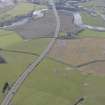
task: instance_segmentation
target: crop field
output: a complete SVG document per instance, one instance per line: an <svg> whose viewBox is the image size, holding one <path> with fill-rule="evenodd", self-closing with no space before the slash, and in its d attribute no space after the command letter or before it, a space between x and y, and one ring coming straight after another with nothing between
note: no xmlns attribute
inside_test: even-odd
<svg viewBox="0 0 105 105"><path fill-rule="evenodd" d="M104 66L105 63L103 58L105 57L104 52L105 54L105 49L104 45L105 43L105 39L101 38L97 38L93 37L95 38L85 38L66 40L62 40L58 39L55 45L52 49L49 55L49 57L44 60L29 77L22 86L19 90L19 91L14 98L13 102L11 103L14 105L30 105L28 104L35 105L63 105L74 104L80 97L84 97L85 99L82 104L89 105L104 105L105 103L104 97L105 85L103 84L105 80L105 76L101 76L105 73ZM2 99L6 95L2 94L2 88L5 82L7 81L12 85L17 78L26 68L31 62L36 59L39 54L43 51L50 41L52 39L48 38L41 39L35 39L27 41L22 40L17 43L10 45L7 47L2 47L3 50L0 51L2 57L5 59L6 63L2 64L0 64L0 71L1 69L0 76L0 98L0 102ZM1 35L1 39L2 38L6 36L10 36L8 34L14 32L2 30L1 31L4 35L5 36ZM99 61L90 63L95 60L101 60ZM91 64L86 64L89 63Z"/></svg>
<svg viewBox="0 0 105 105"><path fill-rule="evenodd" d="M14 44L19 43L23 41L21 37L19 36L18 35L18 34L12 31L6 30L1 29L0 32L0 48L4 48Z"/></svg>
<svg viewBox="0 0 105 105"><path fill-rule="evenodd" d="M16 17L14 16L23 15L27 13L28 13L28 12L33 10L33 5L32 4L24 3L20 3L22 4L18 4L17 6L10 10L1 14L0 19L1 21L10 20L10 19Z"/></svg>
<svg viewBox="0 0 105 105"><path fill-rule="evenodd" d="M85 7L91 8L95 7L93 8L97 7L96 8L99 6L103 7L104 5L104 0L91 0L88 2L81 3L81 5Z"/></svg>
<svg viewBox="0 0 105 105"><path fill-rule="evenodd" d="M82 103L88 105L94 105L92 104L99 105L104 105L105 103L104 97L105 97L104 93L105 89L105 85L103 83L105 79L104 77L98 74L105 73L104 68L104 63L99 64L98 62L93 64L93 66L98 67L98 72L94 71L94 67L90 67L92 66L90 64L86 69L86 66L80 68L72 67L71 66L71 65L66 65L67 62L69 64L73 63L74 61L74 65L77 65L79 61L77 60L80 59L80 64L87 62L88 62L93 59L100 59L104 58L104 47L105 41L104 39L100 39L94 38L95 39L87 38L85 39L63 40L58 40L51 52L51 55L53 58L52 60L48 58L43 61L36 70L29 77L22 86L17 94L14 98L12 104L17 105L30 105L28 104L35 105L63 105L74 104L80 97L84 97L85 99L86 100ZM31 62L37 58L37 56L29 54L19 53L9 52L5 51L1 51L1 54L5 59L7 63L5 64L1 64L0 67L1 72L0 75L0 89L2 92L2 87L6 80L7 81L11 84L16 80L16 79ZM8 47L8 49L13 50L21 51L39 53L39 55L46 46L50 40L46 39L35 39L37 40L32 40L29 42L22 42L23 44L19 43L16 45ZM62 59L64 63L63 63L58 60L53 60L63 56L64 58L63 54L67 56L67 58L63 59ZM56 57L52 55L54 54L55 56L55 51L56 51L58 55ZM4 95L0 93L1 98L1 101L4 96ZM85 57L83 61L78 57ZM66 45L67 46L63 47L65 45L61 45L63 41ZM36 45L42 46L43 45L42 49L38 49L40 48ZM64 47L65 49L66 54L64 54ZM78 51L78 55L74 53ZM101 72L101 71L103 66L103 72ZM56 50L55 50L55 46L57 46ZM7 72L11 72L10 74ZM34 45L34 47L31 46Z"/></svg>
<svg viewBox="0 0 105 105"><path fill-rule="evenodd" d="M7 81L12 85L20 74L24 71L29 64L33 62L33 60L35 60L40 53L44 50L48 43L49 43L50 39L40 39L27 41L23 41L18 34L15 33L15 32L3 30L0 30L1 34L0 32L0 49L1 47L0 53L3 58L6 62L7 63L1 64L0 65L0 85L1 83L0 88L0 99L1 101L4 96L2 93L2 88L4 83Z"/></svg>
<svg viewBox="0 0 105 105"><path fill-rule="evenodd" d="M0 101L2 100L5 95L3 94L2 93L2 89L5 82L7 81L12 85L18 77L33 60L34 59L37 57L35 56L24 54L22 54L20 53L21 54L17 53L7 52L0 51L1 56L5 59L6 63L2 64L0 64Z"/></svg>
<svg viewBox="0 0 105 105"><path fill-rule="evenodd" d="M4 14L3 13L11 10L12 9L13 9L12 5L11 7L0 8L0 14Z"/></svg>
<svg viewBox="0 0 105 105"><path fill-rule="evenodd" d="M89 2L81 3L81 6L88 8L93 8L98 12L104 14L105 14L105 10L104 6L105 4L104 0L90 0Z"/></svg>
<svg viewBox="0 0 105 105"><path fill-rule="evenodd" d="M33 10L39 10L43 8L47 8L46 7L42 5L43 6L35 5L37 4L25 3L20 3L8 11L4 12L0 15L0 21L3 21L12 19L17 16L25 15Z"/></svg>
<svg viewBox="0 0 105 105"><path fill-rule="evenodd" d="M13 28L13 30L20 34L22 37L27 39L39 37L53 36L55 30L56 24L55 18L54 15L50 9L48 12L48 14L47 14L43 17L39 19L31 20L30 22L26 23L25 24L20 26L15 26L17 27ZM73 23L73 16L71 15L65 15L63 12L59 11L59 13L61 25L60 31L65 33L68 32L72 32L70 31L74 32L79 30L81 28L76 27Z"/></svg>
<svg viewBox="0 0 105 105"><path fill-rule="evenodd" d="M13 103L15 105L24 105L22 104L28 105L30 102L31 104L32 105L51 105L64 105L73 104L75 101L75 99L80 97L81 95L81 83L83 79L83 78L79 72L77 71L73 71L72 68L69 67L64 65L47 59L42 63L41 63L40 67L37 68L37 71L33 72L32 76L31 74L30 76L24 84L17 95L16 96ZM70 70L65 70L68 68ZM77 75L77 79L76 77ZM22 99L22 103L21 102ZM24 98L25 97L27 98Z"/></svg>
<svg viewBox="0 0 105 105"><path fill-rule="evenodd" d="M99 16L92 16L89 14L85 13L81 13L82 18L84 23L90 25L94 26L98 26L105 27L105 21Z"/></svg>
<svg viewBox="0 0 105 105"><path fill-rule="evenodd" d="M105 50L105 45L104 47L105 41L105 39L101 38L79 38L81 39L67 40L59 40L57 41L55 46L53 47L51 52L50 55L52 57L53 57L59 61L61 61L65 63L71 65L69 66L79 68L84 67L91 66L93 64L95 65L95 63L100 63L100 61L103 65L104 64L104 60L105 54L104 56ZM98 65L96 65L96 69L97 67L98 66L101 70L101 66L103 68L100 64ZM95 67L91 69L93 70L94 72Z"/></svg>
<svg viewBox="0 0 105 105"><path fill-rule="evenodd" d="M91 37L100 38L105 38L105 32L94 31L92 30L86 29L77 34L78 36L82 38L86 37L90 37L93 38Z"/></svg>
<svg viewBox="0 0 105 105"><path fill-rule="evenodd" d="M10 105L74 105L82 97L85 99L77 105L105 105L105 83L104 85L105 79L105 32L94 31L88 29L84 29L78 33L75 37L69 39L58 38L45 59L40 63L23 83L20 87L13 99ZM52 39L50 36L53 36L55 31L56 25L56 21L54 15L50 9L43 17L38 19L34 19L24 24L16 26L15 28L11 28L11 30L7 29L0 29L0 62L3 57L4 61L0 63L0 104L7 93L3 93L2 91L5 83L8 82L11 87L20 76L32 62L35 61L46 48ZM70 14L63 13L63 11L58 11L60 18L60 25L61 25L60 29L59 36L65 36L69 32L76 32L81 29L75 26L73 22L73 16ZM47 8L44 6L35 5L28 3L23 2L18 4L15 8L4 13L4 16L9 16L4 18L7 19L27 13L33 9L38 10L42 8ZM82 16L84 23L95 26L105 26L104 22L98 17L93 17L87 14L82 13ZM88 6L92 6L92 4L87 4ZM2 15L0 19L3 19ZM96 5L98 4L93 4Z"/></svg>
<svg viewBox="0 0 105 105"><path fill-rule="evenodd" d="M80 97L84 97L85 98L85 102L84 100L83 104L88 105L94 105L92 104L99 105L104 105L105 103L104 96L105 98L103 91L105 91L105 86L103 83L105 79L104 77L99 77L94 75L88 74L88 73L84 75L83 73L76 70L67 66L47 59L45 60L44 60L36 70L38 70L33 72L23 85L21 89L19 91L17 95L16 95L12 104L17 105L30 105L28 104L35 105L66 105L70 104L71 105L75 103Z"/></svg>

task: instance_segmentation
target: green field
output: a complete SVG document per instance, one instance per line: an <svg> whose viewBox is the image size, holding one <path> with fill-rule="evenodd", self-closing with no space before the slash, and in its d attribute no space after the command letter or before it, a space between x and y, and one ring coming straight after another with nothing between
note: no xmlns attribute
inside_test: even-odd
<svg viewBox="0 0 105 105"><path fill-rule="evenodd" d="M94 9L98 12L104 14L105 14L105 10L104 6L105 4L104 0L92 0L88 2L81 3L81 6L85 7L89 9Z"/></svg>
<svg viewBox="0 0 105 105"><path fill-rule="evenodd" d="M0 55L6 60L6 64L0 64L0 102L4 96L4 94L2 94L2 89L5 82L8 81L12 86L13 83L18 77L25 69L33 60L33 59L37 58L35 56L22 54L8 52L4 52L0 51Z"/></svg>
<svg viewBox="0 0 105 105"><path fill-rule="evenodd" d="M48 44L49 43L51 39L49 38L43 38L45 39L41 38L43 39L37 39L28 41L24 41L20 43L16 44L15 43L15 47L14 45L9 47L10 50L16 50L20 51L29 52L40 54L43 50L44 49L45 49Z"/></svg>
<svg viewBox="0 0 105 105"><path fill-rule="evenodd" d="M82 6L89 8L97 8L99 6L103 7L104 5L104 0L91 0L88 2L81 3Z"/></svg>
<svg viewBox="0 0 105 105"><path fill-rule="evenodd" d="M15 8L8 10L10 11L5 12L0 15L0 21L10 20L11 19L17 16L25 15L26 14L32 11L33 10L39 10L43 8L47 8L46 7L42 5L42 6L34 4L28 3L20 3L18 4L14 7Z"/></svg>
<svg viewBox="0 0 105 105"><path fill-rule="evenodd" d="M80 97L84 97L85 99L83 103L79 104L80 105L105 105L105 86L104 82L105 80L105 76L100 76L102 75L95 74L79 71L79 69L77 68L73 68L67 65L53 59L46 58L31 74L26 80L21 87L14 98L12 104L15 105L74 105L74 104ZM0 50L0 55L5 59L6 63L4 64L0 64L0 102L2 101L5 96L6 95L2 93L2 89L5 82L9 82L12 85L20 75L28 66L30 64L38 58L39 57L35 55L37 54L40 55L42 51L46 48L48 44L51 40L51 38L44 38L27 40L23 40L17 33L13 31L5 30L1 29L0 32L0 48L2 48L2 50ZM99 32L86 29L77 34L80 38L87 37L95 37L101 38L99 37L105 38L105 32ZM22 14L23 14L31 10L25 9L29 4L25 4L25 8L24 6L17 7L20 9L10 12L10 13L14 14L9 17L9 18ZM100 19L99 24L92 21L94 20L89 18L91 17L86 15L85 14L86 20L83 19L84 21L89 22L93 25L100 25L104 26L104 23L100 22L101 21ZM66 34L62 32L58 35L62 37ZM36 8L37 10L41 7L34 6L34 10ZM96 18L95 21L99 21ZM17 11L19 13L14 13ZM20 10L22 9L23 11ZM32 9L31 7L29 6Z"/></svg>
<svg viewBox="0 0 105 105"><path fill-rule="evenodd" d="M7 49L10 51L5 50L1 50L0 52L2 57L6 60L6 64L0 64L0 85L1 83L0 88L0 100L5 96L2 93L2 88L5 82L7 81L11 83L12 84L16 79L26 68L26 67L36 59L36 56L34 55L23 53L15 52L11 50L22 51L28 52L32 53L30 52L34 53L36 50L36 53L40 54L45 48L48 44L49 41L46 41L49 39L45 39L40 45L40 41L43 41L41 40L34 40L31 42L32 41L28 42L24 42L24 45L23 42L20 42L20 45L19 43L16 45L11 45L7 47L9 48L5 47L3 47L1 48ZM37 45L41 46L40 49ZM32 45L33 43L33 47Z"/></svg>
<svg viewBox="0 0 105 105"><path fill-rule="evenodd" d="M82 19L84 23L90 25L94 26L98 26L105 27L105 21L99 16L94 16L94 17L86 13L81 13Z"/></svg>
<svg viewBox="0 0 105 105"><path fill-rule="evenodd" d="M38 71L34 71L27 80L22 87L19 92L16 96L13 103L15 105L49 105L66 105L70 104L72 105L75 101L75 100L81 96L81 87L83 79L83 78L79 72L78 71L74 71L69 67L59 63L49 60L45 60L44 62L40 64L38 68L36 70ZM68 68L70 68L69 70L65 70Z"/></svg>
<svg viewBox="0 0 105 105"><path fill-rule="evenodd" d="M105 38L105 32L100 32L87 29L84 30L79 33L78 34L79 37L96 37L100 38L101 37Z"/></svg>
<svg viewBox="0 0 105 105"><path fill-rule="evenodd" d="M102 83L105 81L105 77L93 76L92 75L90 76L86 79L86 83L89 85L85 87L83 92L84 94L85 97L86 95L86 100L84 104L85 105L104 105L105 103L105 98L104 100L105 96L104 92L105 90L105 84Z"/></svg>
<svg viewBox="0 0 105 105"><path fill-rule="evenodd" d="M0 14L4 14L3 13L11 10L12 9L14 8L11 6L8 7L8 6L4 8L0 8Z"/></svg>
<svg viewBox="0 0 105 105"><path fill-rule="evenodd" d="M14 44L19 43L23 41L21 37L16 33L12 31L4 30L0 30L0 48L4 48Z"/></svg>
<svg viewBox="0 0 105 105"><path fill-rule="evenodd" d="M88 2L81 3L82 6L90 8L97 7L95 6L101 5L102 7L102 3L100 1L102 0L98 1L100 0L92 0Z"/></svg>
<svg viewBox="0 0 105 105"><path fill-rule="evenodd" d="M37 67L36 71L33 72L27 79L22 86L19 91L14 98L13 103L13 105L70 105L68 104L73 105L80 97L84 97L85 99L86 100L82 103L85 105L104 105L105 103L104 97L105 97L104 93L105 89L104 80L105 82L105 77L100 76L92 74L85 73L85 74L81 72L74 68L72 68L66 65L56 61L47 58ZM7 80L10 84L13 84L18 77L26 68L31 62L37 58L37 56L29 54L22 53L16 52L12 52L12 50L20 51L31 52L39 54L45 49L51 39L50 38L48 39L36 39L28 41L23 41L21 38L21 41L9 45L5 47L2 46L2 48L11 50L9 52L5 50L4 51L0 51L2 57L6 60L6 64L0 64L0 92L0 102L3 98L5 94L2 94L2 88L4 84ZM8 39L2 39L3 38L10 35L7 34L11 33L14 35L13 32L9 31L1 30L1 34L2 33L0 37L6 44L7 40ZM88 29L86 33L88 33L89 35Z"/></svg>
<svg viewBox="0 0 105 105"><path fill-rule="evenodd" d="M105 89L105 85L103 84L105 80L105 77L100 77L92 75L86 74L84 75L80 72L65 65L49 60L45 59L43 63L42 62L36 70L38 71L34 71L30 76L25 82L22 87L17 94L14 99L13 104L16 105L56 105L73 105L80 97L84 97L85 99L85 101L83 103L83 105L104 105L105 103L104 97L105 97L104 93ZM84 85L87 84L86 86Z"/></svg>
<svg viewBox="0 0 105 105"><path fill-rule="evenodd" d="M4 30L0 30L0 48L4 49L6 50L0 50L0 55L5 59L6 63L4 64L0 64L0 100L5 96L2 93L2 88L5 82L7 81L11 83L12 84L16 79L26 68L26 67L36 59L36 56L35 55L31 55L31 53L36 53L40 54L47 46L50 40L51 39L39 39L27 41L23 41L19 35L12 31ZM30 54L27 54L23 52L30 52ZM15 51L21 51L19 52L13 52ZM21 53L22 52L24 53Z"/></svg>

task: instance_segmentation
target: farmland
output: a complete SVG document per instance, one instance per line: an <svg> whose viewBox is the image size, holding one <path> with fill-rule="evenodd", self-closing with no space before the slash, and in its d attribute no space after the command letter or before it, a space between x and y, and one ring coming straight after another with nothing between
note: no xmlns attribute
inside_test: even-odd
<svg viewBox="0 0 105 105"><path fill-rule="evenodd" d="M27 3L21 3L17 4L15 7L11 7L13 8L8 10L8 11L1 13L0 17L0 21L4 21L12 19L16 17L16 16L20 16L25 15L34 10L39 10L43 8L46 8L46 6L40 6L35 4Z"/></svg>
<svg viewBox="0 0 105 105"><path fill-rule="evenodd" d="M91 16L90 14L82 13L81 14L82 18L84 23L90 25L94 26L98 26L105 27L105 21L99 16Z"/></svg>
<svg viewBox="0 0 105 105"><path fill-rule="evenodd" d="M0 49L1 56L5 59L6 63L2 64L0 64L0 71L1 69L0 75L1 79L0 80L0 84L4 84L6 80L7 81L10 82L11 86L13 83L15 79L16 81L16 79L25 69L31 62L37 58L36 54L31 54L37 52L35 53L40 54L47 45L50 40L51 39L46 39L32 40L28 41L30 42L24 41L18 36L19 35L15 33L10 31L1 30L1 31L3 35L2 34L0 38L1 42L0 40L0 45L1 51ZM0 93L0 98L1 96L0 101L3 97L3 96L4 95ZM2 91L2 86L4 85L1 85L0 87L1 93ZM38 47L37 45L41 46L42 47ZM41 41L43 43L38 43ZM36 48L35 47L36 44ZM30 53L27 53L28 52Z"/></svg>
<svg viewBox="0 0 105 105"><path fill-rule="evenodd" d="M94 31L92 30L86 29L84 30L79 33L78 32L78 36L83 38L84 37L91 37L104 38L105 36L105 32Z"/></svg>
<svg viewBox="0 0 105 105"><path fill-rule="evenodd" d="M85 99L77 105L105 105L105 83L104 85L105 77L105 31L102 32L95 30L84 28L82 29L74 24L74 19L73 14L63 11L58 10L56 14L59 16L54 16L53 10L49 9L44 15L43 17L35 19L31 19L30 21L23 24L8 28L0 28L0 55L5 61L0 64L0 104L10 90L14 95L13 99L9 105L74 105L81 97ZM6 13L11 15L9 18L25 14L29 12L34 9L39 10L47 6L44 6L24 2L20 3L12 10ZM98 16L92 16L84 12L81 16L84 23L97 27L100 26L104 27L105 25L103 20ZM34 71L29 71L30 75L25 79L19 87L17 91L11 90L15 83L25 70L30 70L31 66L36 61L38 62L37 66L32 70ZM55 42L43 59L39 62L39 56L43 57L43 50L44 52L45 55L46 49L54 38L56 34L55 32L57 26L59 22L54 18L57 17L60 19L60 28L57 34L59 37L55 38ZM4 85L7 81L9 84L11 89L7 92L4 93L2 92ZM73 33L74 36L69 38L63 38L67 33ZM88 5L91 7L88 3L83 6ZM96 5L95 3L93 2L94 5ZM5 12L4 15L5 18ZM59 38L61 36L62 38ZM75 33L78 32L80 33Z"/></svg>
<svg viewBox="0 0 105 105"><path fill-rule="evenodd" d="M82 103L88 105L94 105L92 104L98 105L98 104L102 105L105 103L104 99L104 95L103 91L105 91L105 86L102 81L104 81L105 79L105 78L92 75L87 73L85 75L78 71L67 66L54 62L49 60L45 60L37 69L37 71L33 72L33 73L27 80L23 85L19 92L15 97L13 103L15 105L21 105L23 104L28 105L30 102L31 104L32 105L36 104L41 105L50 105L48 104L54 105L52 104L59 105L63 105L74 104L79 97L85 97L85 101ZM21 102L22 99L22 104Z"/></svg>

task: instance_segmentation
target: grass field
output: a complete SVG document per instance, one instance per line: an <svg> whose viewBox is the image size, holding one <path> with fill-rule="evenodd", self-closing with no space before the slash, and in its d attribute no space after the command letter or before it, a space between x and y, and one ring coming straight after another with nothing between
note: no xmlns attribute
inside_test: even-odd
<svg viewBox="0 0 105 105"><path fill-rule="evenodd" d="M78 34L79 37L95 37L99 38L103 37L104 39L105 35L105 32L100 32L87 29L84 30L79 33Z"/></svg>
<svg viewBox="0 0 105 105"><path fill-rule="evenodd" d="M42 6L29 3L21 3L17 4L14 8L9 10L10 11L5 12L0 15L0 21L10 20L11 19L15 17L15 16L19 16L24 15L32 11L33 10L38 10L46 7L44 6Z"/></svg>
<svg viewBox="0 0 105 105"><path fill-rule="evenodd" d="M30 76L25 82L22 87L17 94L14 99L13 104L16 105L30 105L28 104L35 105L73 105L80 97L84 97L85 99L85 101L83 103L83 104L88 105L104 105L105 103L104 97L105 97L104 93L105 89L105 85L103 83L105 79L105 77L100 77L92 75L86 74L85 75L78 71L67 66L49 60L45 60L44 62L40 64L40 65L37 69L37 71L34 71Z"/></svg>
<svg viewBox="0 0 105 105"><path fill-rule="evenodd" d="M104 93L105 89L104 80L105 82L105 77L94 73L89 72L85 72L83 71L84 69L73 68L64 64L53 61L50 59L45 59L38 67L29 77L22 86L12 102L13 105L65 105L71 105L75 103L80 97L84 97L85 99L84 103L82 104L89 105L104 105L105 103L104 97L105 97ZM61 41L56 43L55 47L52 49L53 53L58 55L54 57L60 57L60 58L65 56L65 61L67 60L72 63L74 62L74 64L82 61L82 63L91 59L98 58L104 58L104 51L105 39L101 39L96 38L92 39L87 38L85 39L67 40ZM20 53L19 53L0 51L2 57L6 60L7 64L0 64L0 101L2 100L4 96L2 93L2 88L5 82L7 82L7 81L11 84L15 81L17 77L21 74L30 63L37 58L36 56ZM50 38L48 39L36 39L28 41L23 41L13 44L11 44L7 47L2 47L7 49L20 51L31 52L40 54L45 48L48 44L51 39ZM0 31L4 34L0 36L0 38L7 36L10 36L3 30ZM94 66L96 67L100 66L101 67L102 66L98 64ZM54 53L54 51L58 52ZM80 55L80 59L78 58Z"/></svg>
<svg viewBox="0 0 105 105"><path fill-rule="evenodd" d="M20 3L22 4L18 4L17 6L10 10L1 14L0 19L2 21L8 20L16 16L24 15L25 14L33 10L33 5L28 3Z"/></svg>
<svg viewBox="0 0 105 105"><path fill-rule="evenodd" d="M96 18L94 15L94 17L86 13L81 13L82 19L84 23L90 25L94 26L98 26L105 27L105 22L100 16L96 16Z"/></svg>
<svg viewBox="0 0 105 105"><path fill-rule="evenodd" d="M4 30L0 30L0 48L1 48L7 47L14 44L19 43L23 41L21 37L16 33L12 31Z"/></svg>
<svg viewBox="0 0 105 105"><path fill-rule="evenodd" d="M91 8L95 7L99 5L101 6L104 5L102 1L103 0L98 1L100 0L92 0L88 2L81 3L82 6L86 7Z"/></svg>
<svg viewBox="0 0 105 105"><path fill-rule="evenodd" d="M104 66L105 62L103 61L105 57L104 52L105 54L105 46L104 48L105 42L105 38L90 38L86 37L88 38L82 38L70 40L57 40L56 44L55 45L52 49L49 55L50 56L58 60L70 65L70 66L82 69L82 70L89 72L93 71L93 75L94 73L97 74L101 74L105 73L105 68ZM95 62L93 61L98 60L100 61Z"/></svg>
<svg viewBox="0 0 105 105"><path fill-rule="evenodd" d="M34 71L30 77L27 80L20 90L18 94L17 94L13 103L15 105L30 105L28 104L35 105L64 105L73 104L75 101L77 97L78 99L81 95L81 83L83 79L83 78L79 72L77 71L73 71L70 67L69 70L66 70L68 67L62 64L57 63L50 60L45 60L37 69L37 71Z"/></svg>
<svg viewBox="0 0 105 105"><path fill-rule="evenodd" d="M14 8L11 6L10 7L0 8L0 14L4 13L5 12L9 11Z"/></svg>
<svg viewBox="0 0 105 105"><path fill-rule="evenodd" d="M16 54L8 52L2 52L0 51L1 56L5 59L7 63L5 64L0 64L0 102L4 96L4 94L2 94L2 90L4 83L8 81L12 86L13 83L17 78L25 69L32 61L34 57L35 59L35 56L22 54L17 54L16 52Z"/></svg>
<svg viewBox="0 0 105 105"><path fill-rule="evenodd" d="M92 61L90 60L103 59L105 58L105 32L98 32L89 30L85 30L80 33L79 34L80 39L62 40L57 40L49 55L49 56L53 58L53 60L47 58L39 65L27 79L19 90L19 91L14 98L12 104L15 105L73 105L80 97L84 97L85 98L84 102L79 105L105 105L105 86L104 82L105 80L105 76L102 76L102 74L105 75L105 62L96 63L80 68L74 66L78 65L82 64ZM16 52L13 51L20 51L40 54L47 46L51 39L49 38L45 39L36 39L25 41L16 33L12 31L0 30L0 48L8 49L6 50L0 50L0 55L6 60L6 64L0 64L0 103L3 98L4 98L5 94L2 94L2 89L5 82L9 82L12 85L18 77L26 68L32 62L37 58L37 56L29 54ZM73 65L72 67L68 66L67 65L57 61L53 61L56 59L63 62L68 64ZM65 33L60 33L60 36L64 36Z"/></svg>
<svg viewBox="0 0 105 105"><path fill-rule="evenodd" d="M25 69L36 57L35 55L31 55L31 54L29 55L24 53L14 52L12 50L28 52L33 53L35 52L39 54L43 51L48 44L50 40L51 39L39 39L27 41L23 41L23 40L19 35L12 31L6 30L2 30L1 28L0 33L0 48L4 49L8 49L10 51L4 50L0 50L0 55L5 59L6 63L4 64L0 64L0 100L5 96L2 93L2 88L5 82L7 81L11 83L12 84L16 79Z"/></svg>
<svg viewBox="0 0 105 105"><path fill-rule="evenodd" d="M104 0L91 0L91 1L83 3L81 3L81 6L85 7L89 9L95 8L94 9L98 12L104 14L105 14L105 10L104 6L105 4Z"/></svg>
<svg viewBox="0 0 105 105"><path fill-rule="evenodd" d="M46 48L51 39L49 38L43 38L45 39L41 38L43 39L36 39L28 41L25 41L21 43L15 44L15 46L10 46L9 49L13 50L17 50L22 51L35 53L40 54L43 50L44 49Z"/></svg>
<svg viewBox="0 0 105 105"><path fill-rule="evenodd" d="M104 0L90 0L90 1L82 3L80 4L83 6L89 8L97 8L99 6L103 7L104 5Z"/></svg>
<svg viewBox="0 0 105 105"><path fill-rule="evenodd" d="M0 64L0 100L5 96L2 93L2 88L5 82L7 81L11 83L12 84L16 79L26 68L26 67L36 59L36 56L34 55L22 53L12 51L12 50L21 51L28 52L32 53L30 52L35 53L33 52L40 54L47 46L50 40L51 39L38 39L34 40L27 41L23 42L25 41L18 43L20 42L13 44L15 43L11 43L8 47L2 46L2 48L7 49L10 51L5 50L1 50L0 53L2 57L6 60L6 64ZM0 37L2 41L2 37L6 37L4 36L2 36ZM5 43L6 43L7 39L5 39ZM13 38L11 38L11 39L13 40ZM7 36L9 36L8 34ZM9 39L10 39L9 37L8 40Z"/></svg>
<svg viewBox="0 0 105 105"><path fill-rule="evenodd" d="M85 82L88 84L84 89L84 92L83 92L86 97L86 100L84 104L87 105L104 105L105 103L105 99L104 101L105 95L103 93L105 90L105 85L102 83L105 81L105 77L92 76L92 75L88 77Z"/></svg>

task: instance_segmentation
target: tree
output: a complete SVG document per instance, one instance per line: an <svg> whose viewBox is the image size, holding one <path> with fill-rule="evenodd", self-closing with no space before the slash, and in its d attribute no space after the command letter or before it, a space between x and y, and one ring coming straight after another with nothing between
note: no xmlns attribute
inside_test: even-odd
<svg viewBox="0 0 105 105"><path fill-rule="evenodd" d="M10 89L9 83L7 82L6 82L3 87L2 92L3 93L4 93Z"/></svg>

